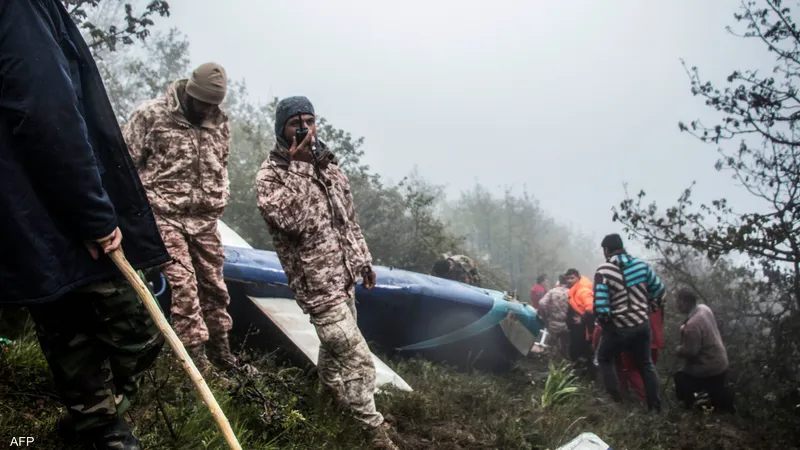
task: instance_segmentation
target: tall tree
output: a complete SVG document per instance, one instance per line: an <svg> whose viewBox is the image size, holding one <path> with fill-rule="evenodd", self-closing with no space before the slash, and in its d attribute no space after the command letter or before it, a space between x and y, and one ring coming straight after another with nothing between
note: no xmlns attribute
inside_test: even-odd
<svg viewBox="0 0 800 450"><path fill-rule="evenodd" d="M174 28L166 32L157 32L133 51L129 48L112 52L104 51L104 57L98 61L98 66L119 122L125 122L136 107L143 102L164 95L167 87L173 81L186 77L190 69L189 44L187 37Z"/></svg>
<svg viewBox="0 0 800 450"><path fill-rule="evenodd" d="M786 293L786 307L796 310L800 307L800 134L797 127L800 103L796 86L800 75L800 35L792 13L780 0L761 0L743 2L740 12L733 15L743 30L727 29L734 35L761 43L775 58L773 71L735 70L728 76L724 87L719 88L711 82L703 80L696 66L686 70L690 77L692 94L703 98L708 106L720 114L719 122L708 126L697 120L679 124L679 129L718 147L720 157L715 167L717 171L729 171L746 192L760 200L762 205L761 211L751 212L737 210L723 197L695 208L691 199L692 186L681 194L676 205L661 212L654 203L646 204L644 191L632 198L628 197L615 209L614 219L623 223L630 232L640 237L650 247L657 243L668 243L691 247L714 259L722 255L742 252L769 277L770 284Z"/></svg>
<svg viewBox="0 0 800 450"><path fill-rule="evenodd" d="M703 79L697 67L687 68L693 95L701 97L718 115L717 123L707 125L698 120L678 123L680 130L716 147L720 155L714 169L731 173L743 191L761 202L756 211L743 211L722 197L707 204L695 205L692 200L692 185L681 193L675 205L662 210L653 202L647 204L645 192L626 197L614 211L614 220L621 222L632 237L638 238L659 256L659 267L678 285L690 286L718 311L732 359L761 369L748 375L757 385L774 387L785 398L796 398L800 359L800 137L796 126L800 104L796 87L800 73L800 36L792 12L779 0L745 1L735 17L740 29L727 28L732 35L759 42L775 59L773 71L735 70L726 78L723 88ZM729 257L743 257L747 265L735 266ZM748 336L753 342L743 342L740 336Z"/></svg>
<svg viewBox="0 0 800 450"><path fill-rule="evenodd" d="M442 213L453 233L464 237L468 252L473 253L484 266L495 272L500 271L508 278L501 287L505 290L516 291L521 298L527 298L527 293L539 274L548 274L552 279L568 267L575 267L586 271L594 269L598 263L599 250L596 245L586 246L587 238L571 231L559 224L542 210L537 200L524 189L518 194L508 187L502 196L495 196L485 187L477 183L471 190L463 191L459 200L444 207Z"/></svg>

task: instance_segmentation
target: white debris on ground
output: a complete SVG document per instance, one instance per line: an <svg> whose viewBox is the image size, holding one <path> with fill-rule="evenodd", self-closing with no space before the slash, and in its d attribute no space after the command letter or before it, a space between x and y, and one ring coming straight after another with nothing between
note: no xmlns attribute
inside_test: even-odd
<svg viewBox="0 0 800 450"><path fill-rule="evenodd" d="M565 445L555 450L612 450L611 447L596 435L593 433L586 432L588 433L583 433Z"/></svg>

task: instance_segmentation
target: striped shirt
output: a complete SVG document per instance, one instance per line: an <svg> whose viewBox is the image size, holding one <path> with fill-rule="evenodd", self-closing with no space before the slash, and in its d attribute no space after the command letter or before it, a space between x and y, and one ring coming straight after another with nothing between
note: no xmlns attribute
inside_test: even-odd
<svg viewBox="0 0 800 450"><path fill-rule="evenodd" d="M594 281L594 313L599 322L603 324L611 323L618 328L627 328L636 326L646 322L651 311L656 311L661 308L665 289L664 285L648 264L623 252L611 255L606 262L597 269Z"/></svg>

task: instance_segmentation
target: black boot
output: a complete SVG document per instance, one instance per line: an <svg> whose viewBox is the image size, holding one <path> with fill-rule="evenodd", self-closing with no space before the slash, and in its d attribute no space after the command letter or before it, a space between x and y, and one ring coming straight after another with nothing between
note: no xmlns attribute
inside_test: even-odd
<svg viewBox="0 0 800 450"><path fill-rule="evenodd" d="M385 450L400 450L393 441L390 436L391 425L385 421L384 423L370 430L365 430L365 434L371 448Z"/></svg>
<svg viewBox="0 0 800 450"><path fill-rule="evenodd" d="M256 367L249 364L243 363L231 352L228 333L216 335L212 334L207 344L208 354L209 359L216 368L226 373L230 374L235 371L250 376L254 376L260 373Z"/></svg>
<svg viewBox="0 0 800 450"><path fill-rule="evenodd" d="M207 343L208 357L211 363L217 368L226 372L232 372L238 367L238 359L231 353L228 335L227 333L210 335L209 341Z"/></svg>
<svg viewBox="0 0 800 450"><path fill-rule="evenodd" d="M122 418L118 418L116 422L88 433L87 438L89 444L89 448L93 450L142 450L140 442L132 433L127 423Z"/></svg>

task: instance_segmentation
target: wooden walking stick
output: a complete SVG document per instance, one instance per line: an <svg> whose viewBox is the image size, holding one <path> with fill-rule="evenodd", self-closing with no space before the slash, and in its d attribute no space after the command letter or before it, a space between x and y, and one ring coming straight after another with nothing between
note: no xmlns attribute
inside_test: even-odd
<svg viewBox="0 0 800 450"><path fill-rule="evenodd" d="M134 288L155 322L181 363L200 393L203 400L211 412L229 447L234 450L243 450L240 445L228 421L201 374L188 354L182 343L168 323L155 299L143 281L127 260L121 250L116 250L109 253L109 256L128 281Z"/></svg>

